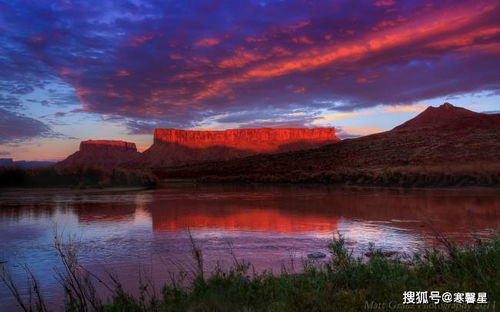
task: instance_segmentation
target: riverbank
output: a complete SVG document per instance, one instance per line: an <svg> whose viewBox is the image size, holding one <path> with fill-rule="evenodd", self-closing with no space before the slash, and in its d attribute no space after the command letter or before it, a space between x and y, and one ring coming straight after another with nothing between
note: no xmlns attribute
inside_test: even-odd
<svg viewBox="0 0 500 312"><path fill-rule="evenodd" d="M16 167L4 167L0 169L0 188L11 187L27 187L31 188L46 187L60 187L76 189L97 189L115 187L154 187L157 182L157 177L149 171L143 170L121 169L116 168L110 169L89 167L68 169L54 167L29 169Z"/></svg>
<svg viewBox="0 0 500 312"><path fill-rule="evenodd" d="M355 259L346 246L344 237L334 237L328 246L330 254L324 263L308 260L303 263L303 272L298 274L283 269L279 276L264 272L259 274L252 272L252 265L235 257L233 267L227 270L217 268L210 274L205 273L203 254L194 241L192 241L194 259L196 264L192 271L177 275L158 292L147 282L138 282L139 296L126 293L119 280L111 276L111 283L105 285L112 294L108 299L100 298L91 284L95 282L103 282L107 279L97 277L79 266L77 251L72 244L67 245L56 241L56 248L65 267L63 278L65 289L67 311L350 311L361 311L375 309L400 311L419 310L418 304L404 305L403 293L409 291L438 291L442 294L448 293L486 293L486 303L469 304L456 302L435 304L429 296L428 303L419 306L429 311L438 311L443 309L468 311L478 309L485 311L495 311L495 305L500 299L500 239L489 241L478 241L473 245L459 248L442 237L443 250L429 249L408 259L388 258L386 254L374 248L369 251L370 256L368 260ZM39 297L31 302L34 311L44 311L43 297ZM9 282L8 274L3 270L4 281ZM193 281L187 286L182 286L189 277ZM25 308L30 306L24 301Z"/></svg>
<svg viewBox="0 0 500 312"><path fill-rule="evenodd" d="M257 162L258 158L249 158L232 162L210 163L189 166L159 169L154 173L165 181L190 181L200 183L267 183L322 184L356 186L426 188L485 186L491 187L500 186L500 164L485 164L431 165L364 168L354 168L340 167L328 170L318 170L313 168L309 170L297 169L287 170L278 166L270 168ZM245 160L249 163L243 166Z"/></svg>

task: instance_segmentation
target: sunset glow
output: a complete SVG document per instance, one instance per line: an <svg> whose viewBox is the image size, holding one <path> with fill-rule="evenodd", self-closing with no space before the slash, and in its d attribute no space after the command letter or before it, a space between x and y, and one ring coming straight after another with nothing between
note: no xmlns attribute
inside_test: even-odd
<svg viewBox="0 0 500 312"><path fill-rule="evenodd" d="M447 101L482 112L498 111L500 80L498 73L500 49L500 5L491 1L403 1L389 0L367 1L327 1L311 3L293 0L284 2L262 1L207 1L154 3L141 1L111 2L77 2L57 1L50 5L44 2L25 4L8 1L0 1L1 56L0 61L0 157L36 160L60 160L77 149L80 141L88 139L115 139L135 142L141 152L152 144L153 129L160 127L195 129L215 129L269 127L302 127L335 126L341 139L388 130L429 107Z"/></svg>

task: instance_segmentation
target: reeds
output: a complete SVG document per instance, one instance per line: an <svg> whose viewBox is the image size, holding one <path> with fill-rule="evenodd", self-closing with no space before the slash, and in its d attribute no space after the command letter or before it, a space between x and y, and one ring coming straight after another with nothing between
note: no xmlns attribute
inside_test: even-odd
<svg viewBox="0 0 500 312"><path fill-rule="evenodd" d="M126 292L117 277L111 273L106 278L110 283L88 271L78 264L78 249L73 241L64 243L56 236L55 247L63 264L63 270L58 275L65 293L65 311L72 311L298 311L364 311L369 303L391 303L395 306L394 311L407 311L408 307L401 307L403 291L412 291L487 292L489 305L461 305L459 310L468 311L479 307L484 311L495 311L495 304L500 298L500 238L485 242L478 240L472 245L459 247L448 240L442 249L427 249L407 259L397 256L390 256L371 245L369 258L354 258L352 251L346 247L346 238L339 234L329 242L330 257L325 260L304 261L301 274L283 269L279 276L268 272L249 274L250 263L239 260L233 253L234 265L225 271L218 265L211 274L207 274L201 248L191 236L190 241L193 248L194 265L192 282L187 287L177 282L165 284L158 295L151 284L138 281L139 295L134 296ZM32 284L28 297L21 294L7 270L3 267L1 277L23 311L47 311L39 285L33 275L27 270ZM110 295L104 298L96 291L95 283L103 283ZM429 311L442 311L443 305L425 307Z"/></svg>

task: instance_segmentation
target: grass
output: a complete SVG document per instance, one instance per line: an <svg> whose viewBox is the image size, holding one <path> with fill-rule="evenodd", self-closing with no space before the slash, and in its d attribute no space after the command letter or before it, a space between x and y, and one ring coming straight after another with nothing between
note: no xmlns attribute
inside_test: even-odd
<svg viewBox="0 0 500 312"><path fill-rule="evenodd" d="M197 264L193 272L193 279L189 286L182 286L181 276L166 285L157 293L151 283L139 281L139 295L134 296L126 292L116 277L111 275L108 284L79 265L77 251L72 243L64 244L57 238L55 246L66 269L58 274L66 295L65 302L66 311L261 311L363 311L378 307L378 310L407 311L412 307L402 305L403 291L480 292L487 292L489 305L455 305L445 304L424 306L426 311L452 310L471 311L479 308L483 311L495 311L495 303L500 301L500 238L485 242L478 240L472 245L460 248L444 239L444 250L431 249L412 256L411 261L386 257L383 252L375 249L370 250L371 257L366 262L354 257L346 247L345 240L340 234L329 242L330 258L322 265L308 261L303 262L303 273L288 272L285 268L279 276L268 273L251 273L252 264L234 259L234 266L226 271L218 267L209 275L204 274L203 253L192 239L193 256ZM2 278L18 301L22 311L47 311L36 280L32 275L32 293L38 294L27 301L20 295L7 270L3 268ZM112 294L108 299L100 298L93 285L101 281Z"/></svg>

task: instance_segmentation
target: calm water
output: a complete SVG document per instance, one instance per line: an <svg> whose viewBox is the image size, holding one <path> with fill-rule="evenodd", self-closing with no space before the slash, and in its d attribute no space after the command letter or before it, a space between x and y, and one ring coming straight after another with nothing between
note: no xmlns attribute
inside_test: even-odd
<svg viewBox="0 0 500 312"><path fill-rule="evenodd" d="M251 261L257 271L268 269L278 272L283 264L290 270L300 270L301 262L309 253L317 251L326 252L326 245L332 234L338 231L346 236L348 244L357 255L364 255L370 241L383 250L409 254L423 247L436 245L435 230L459 242L468 242L474 237L490 237L500 225L500 193L497 189L436 190L358 189L341 189L322 186L174 186L144 191L130 191L6 190L0 191L0 258L10 269L16 280L23 281L25 276L19 265L28 264L39 279L53 308L62 294L53 273L60 267L53 245L53 237L55 230L65 237L72 236L78 243L82 264L93 272L101 273L107 271L117 274L129 289L134 289L139 276L151 275L158 285L167 280L169 273L192 267L189 231L204 251L208 271L218 262L225 266L232 264L231 247L236 257ZM4 286L0 284L0 305L8 310L15 310L15 305Z"/></svg>

